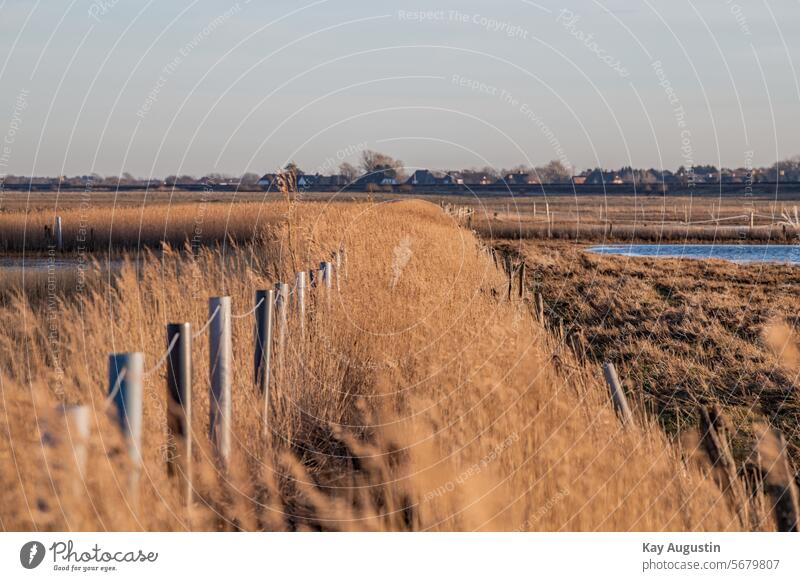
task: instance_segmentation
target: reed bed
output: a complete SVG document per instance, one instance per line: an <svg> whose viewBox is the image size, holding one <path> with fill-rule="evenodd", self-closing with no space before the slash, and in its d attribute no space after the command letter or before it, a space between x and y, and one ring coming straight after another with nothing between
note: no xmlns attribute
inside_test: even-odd
<svg viewBox="0 0 800 581"><path fill-rule="evenodd" d="M571 531L614 530L736 530L747 527L713 479L708 464L688 462L657 426L642 418L638 427L624 429L613 413L598 370L585 367L531 316L527 303L503 299L506 281L471 232L459 228L433 204L413 202L376 204L266 203L254 241L198 250L166 246L127 265L107 283L59 301L55 312L17 296L13 305L0 308L2 368L0 407L0 525L3 530L394 530L424 531L521 530ZM165 323L190 320L196 332L206 322L208 296L231 295L235 318L233 383L234 453L228 470L221 469L206 438L208 411L208 342L203 333L194 340L193 429L197 444L193 501L187 505L180 496L180 480L167 475L164 368L156 368L145 378L143 472L138 501L125 488L128 461L120 434L106 404L106 357L110 351L143 351L149 368L165 352ZM252 381L253 292L315 265L343 245L348 258L331 301L315 297L302 335L294 318L285 349L277 352L269 416L263 418L261 401ZM74 402L93 409L87 471L76 475L72 440L55 408Z"/></svg>
<svg viewBox="0 0 800 581"><path fill-rule="evenodd" d="M63 251L75 254L106 251L114 253L146 247L158 248L162 243L181 248L187 243L195 247L225 243L227 241L247 242L280 217L264 215L262 204L251 202L232 204L206 202L201 199L194 203L156 204L138 207L106 205L64 208L57 211L40 209L32 211L0 213L0 248L8 253L43 253L55 245L54 226L57 215L63 219Z"/></svg>

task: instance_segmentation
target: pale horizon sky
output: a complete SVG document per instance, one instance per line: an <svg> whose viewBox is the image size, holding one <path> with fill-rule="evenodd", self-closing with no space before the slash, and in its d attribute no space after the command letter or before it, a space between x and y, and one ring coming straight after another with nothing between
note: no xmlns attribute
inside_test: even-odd
<svg viewBox="0 0 800 581"><path fill-rule="evenodd" d="M341 161L356 163L362 148L380 150L403 160L409 170L543 164L557 158L576 168L635 166L673 169L691 163L729 166L766 165L800 153L800 79L800 37L794 29L800 20L798 0L685 0L525 1L358 2L338 0L254 2L79 0L65 2L0 0L0 175L131 174L141 177L187 174L269 172L293 159L304 171L334 171Z"/></svg>

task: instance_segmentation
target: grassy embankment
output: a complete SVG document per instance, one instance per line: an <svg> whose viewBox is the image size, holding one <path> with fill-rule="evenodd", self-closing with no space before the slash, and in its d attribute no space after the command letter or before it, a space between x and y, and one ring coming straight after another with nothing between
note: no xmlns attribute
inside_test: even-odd
<svg viewBox="0 0 800 581"><path fill-rule="evenodd" d="M30 304L22 297L1 308L0 527L5 530L205 530L217 528L255 530L725 530L753 526L740 521L702 462L687 462L659 428L642 417L638 428L622 429L595 368L584 367L531 317L526 304L502 300L505 278L480 250L480 242L428 203L406 202L395 204L266 204L260 210L267 219L253 242L187 253L178 248L144 256L137 271L127 266L109 283L100 281L59 301ZM348 252L347 275L329 307L323 299L312 302L304 339L294 327L274 377L268 436L262 436L262 407L252 383L252 316L234 319L233 371L234 457L227 472L219 469L206 437L208 412L208 342L204 333L194 341L193 433L196 439L195 500L187 509L179 497L180 484L167 475L164 454L170 436L164 431L166 399L163 366L145 378L143 468L138 504L133 502L125 486L128 462L120 434L106 405L106 356L113 351L144 351L148 368L165 352L164 324L173 321L191 321L196 331L206 322L208 296L231 294L236 315L251 309L254 291L314 265L343 243ZM92 410L89 464L83 479L74 472L69 435L54 409L61 403L82 403ZM241 212L229 226L252 229L252 213Z"/></svg>

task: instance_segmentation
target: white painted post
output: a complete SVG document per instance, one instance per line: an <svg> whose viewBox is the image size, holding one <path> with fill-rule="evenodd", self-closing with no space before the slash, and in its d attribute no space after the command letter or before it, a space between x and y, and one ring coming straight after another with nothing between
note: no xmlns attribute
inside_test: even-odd
<svg viewBox="0 0 800 581"><path fill-rule="evenodd" d="M230 296L209 298L209 318L214 317L209 327L210 415L209 422L210 438L214 445L222 466L227 468L231 447L231 382L232 360L231 303Z"/></svg>
<svg viewBox="0 0 800 581"><path fill-rule="evenodd" d="M613 405L623 424L624 425L633 425L633 416L627 401L627 399L617 375L614 365L607 361L603 366L604 375L607 383L609 386Z"/></svg>
<svg viewBox="0 0 800 581"><path fill-rule="evenodd" d="M85 478L88 455L88 443L90 435L90 412L88 406L78 405L63 405L61 409L65 422L78 475L81 480L74 482L74 490L79 493L83 488L83 482Z"/></svg>
<svg viewBox="0 0 800 581"><path fill-rule="evenodd" d="M143 382L144 368L144 355L139 352L109 354L108 362L108 376L109 398L114 402L117 412L117 420L125 438L132 466L129 476L129 493L134 503L138 500L138 489L139 475L142 461L141 454Z"/></svg>
<svg viewBox="0 0 800 581"><path fill-rule="evenodd" d="M305 303L306 285L306 271L301 271L296 274L295 295L295 303L296 311L299 317L301 334L304 334L305 328L305 323L306 307Z"/></svg>
<svg viewBox="0 0 800 581"><path fill-rule="evenodd" d="M275 294L275 301L276 315L278 330L278 337L279 357L282 358L286 340L288 321L289 291L289 284L279 282L274 284Z"/></svg>
<svg viewBox="0 0 800 581"><path fill-rule="evenodd" d="M549 208L549 202L546 201L546 205L547 225L547 235L548 239L551 238L551 216Z"/></svg>
<svg viewBox="0 0 800 581"><path fill-rule="evenodd" d="M340 274L342 266L342 249L336 251L334 256L335 260L335 270L336 286L337 292L340 291Z"/></svg>
<svg viewBox="0 0 800 581"><path fill-rule="evenodd" d="M56 216L55 223L55 234L56 248L59 252L63 251L63 241L62 224L62 220L61 216Z"/></svg>

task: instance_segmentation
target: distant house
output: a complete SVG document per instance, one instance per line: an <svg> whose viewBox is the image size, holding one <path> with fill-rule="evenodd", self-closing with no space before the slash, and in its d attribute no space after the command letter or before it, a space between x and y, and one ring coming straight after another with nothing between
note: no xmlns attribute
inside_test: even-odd
<svg viewBox="0 0 800 581"><path fill-rule="evenodd" d="M467 170L458 175L459 183L469 185L489 185L495 183L496 178L490 174L471 170Z"/></svg>
<svg viewBox="0 0 800 581"><path fill-rule="evenodd" d="M464 177L458 172L448 172L446 176L450 180L449 183L460 185L465 184Z"/></svg>
<svg viewBox="0 0 800 581"><path fill-rule="evenodd" d="M528 185L534 182L529 178L529 174L525 172L516 172L507 174L498 180L497 185L510 186Z"/></svg>
<svg viewBox="0 0 800 581"><path fill-rule="evenodd" d="M359 188L366 189L371 186L393 186L398 185L395 169L387 168L385 169L380 169L363 175L356 180L354 185Z"/></svg>
<svg viewBox="0 0 800 581"><path fill-rule="evenodd" d="M318 174L313 175L309 174L300 174L296 176L296 184L298 189L308 190L314 186L317 182L321 176Z"/></svg>
<svg viewBox="0 0 800 581"><path fill-rule="evenodd" d="M407 184L415 186L432 186L438 184L438 180L431 171L425 169L423 170L416 170L407 181Z"/></svg>
<svg viewBox="0 0 800 581"><path fill-rule="evenodd" d="M580 175L585 178L583 184L594 185L610 184L615 183L615 179L619 179L621 184L621 179L617 173L605 171L599 169L595 169L591 170L587 170Z"/></svg>
<svg viewBox="0 0 800 581"><path fill-rule="evenodd" d="M346 187L350 182L345 175L319 175L315 183L316 188L317 187L339 188Z"/></svg>
<svg viewBox="0 0 800 581"><path fill-rule="evenodd" d="M268 173L263 176L257 181L257 185L262 188L273 189L277 186L276 182L277 174L273 173Z"/></svg>
<svg viewBox="0 0 800 581"><path fill-rule="evenodd" d="M296 184L297 188L306 190L315 185L317 181L322 176L316 175L300 174L296 176ZM262 176L257 182L257 186L268 189L277 189L278 185L278 179L279 175L275 173L269 173Z"/></svg>
<svg viewBox="0 0 800 581"><path fill-rule="evenodd" d="M406 184L416 186L431 186L452 185L456 183L463 183L463 180L457 182L453 174L449 173L439 177L429 170L425 169L426 170L417 170L406 182Z"/></svg>

